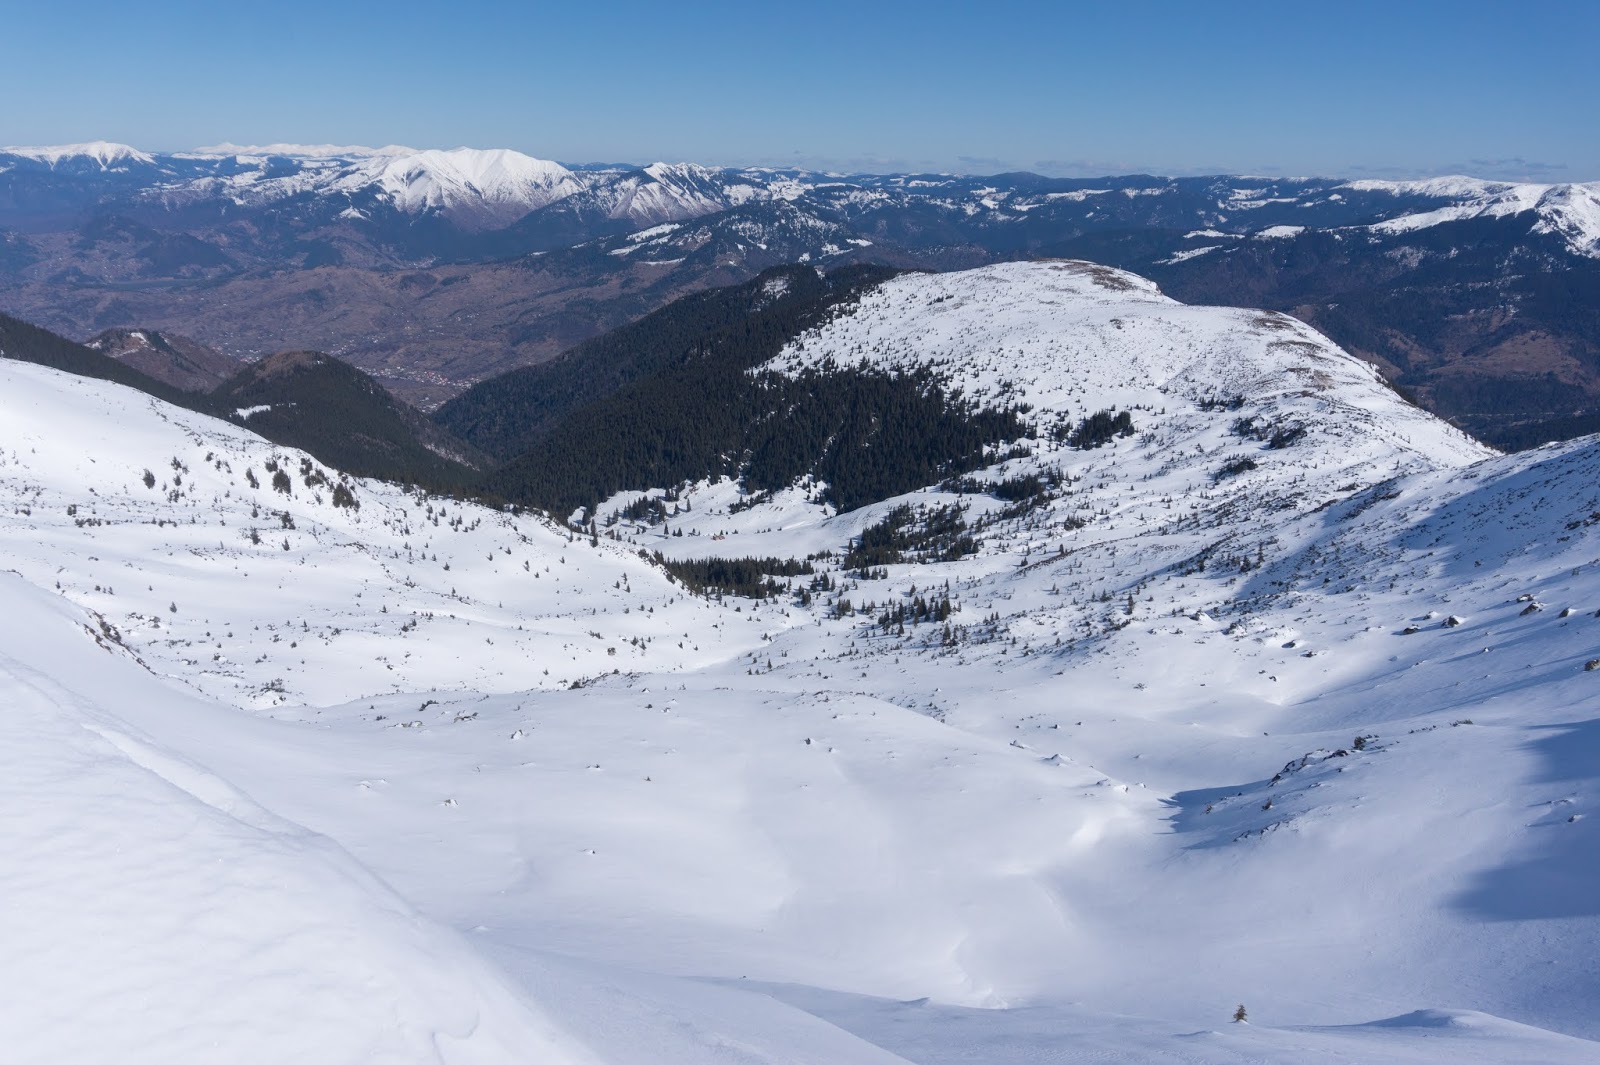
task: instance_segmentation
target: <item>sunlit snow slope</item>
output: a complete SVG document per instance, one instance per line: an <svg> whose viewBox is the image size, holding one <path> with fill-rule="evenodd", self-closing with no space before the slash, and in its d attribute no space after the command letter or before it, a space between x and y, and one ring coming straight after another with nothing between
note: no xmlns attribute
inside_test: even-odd
<svg viewBox="0 0 1600 1065"><path fill-rule="evenodd" d="M674 532L600 515L601 536L337 475L248 434L104 384L0 361L0 538L8 612L0 668L8 708L5 913L25 949L0 961L31 996L8 1004L0 1037L47 1060L97 1060L95 1036L52 1019L124 1011L118 978L166 990L143 1041L154 1061L201 1060L205 1018L243 1017L264 1059L461 1061L876 1062L1590 1062L1600 1057L1600 844L1592 815L1600 779L1600 514L1600 442L1589 440L1502 458L1404 403L1367 368L1291 318L1172 303L1139 278L1078 263L1039 263L895 279L784 351L772 366L931 367L970 397L1029 404L1040 433L1021 454L965 480L835 516L804 483L748 508L732 483L684 486ZM811 601L692 598L638 552L821 558ZM950 561L843 567L850 539L900 505L959 508L975 548ZM368 963L390 975L337 1035L318 1042L318 1024ZM1130 414L1133 433L1083 451L1058 431L1111 407ZM949 598L948 619L880 622L896 606ZM1032 475L1044 488L1020 501L993 494ZM284 1008L244 1014L250 985ZM168 951L161 929L186 916L180 945Z"/></svg>

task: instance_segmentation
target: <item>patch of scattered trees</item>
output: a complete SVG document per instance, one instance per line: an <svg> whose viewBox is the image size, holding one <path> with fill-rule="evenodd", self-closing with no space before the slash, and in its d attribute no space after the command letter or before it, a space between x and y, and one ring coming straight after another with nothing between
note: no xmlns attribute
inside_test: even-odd
<svg viewBox="0 0 1600 1065"><path fill-rule="evenodd" d="M1233 432L1240 437L1251 439L1264 443L1269 450L1280 450L1292 446L1303 438L1308 430L1302 425L1274 423L1262 418L1252 416L1237 419L1232 426Z"/></svg>
<svg viewBox="0 0 1600 1065"><path fill-rule="evenodd" d="M866 528L853 541L843 560L844 569L866 573L874 568L907 561L934 562L952 561L976 552L978 546L965 521L966 504L954 504L932 507L905 504L893 509L879 522Z"/></svg>
<svg viewBox="0 0 1600 1065"><path fill-rule="evenodd" d="M1214 483L1240 475L1244 473L1258 468L1258 463L1253 459L1246 456L1241 456L1230 461L1213 473L1212 478Z"/></svg>
<svg viewBox="0 0 1600 1065"><path fill-rule="evenodd" d="M707 558L688 560L671 560L656 551L654 560L689 590L697 594L726 594L758 599L771 597L787 591L787 585L779 582L776 577L808 576L816 573L812 562L792 559L764 558Z"/></svg>
<svg viewBox="0 0 1600 1065"><path fill-rule="evenodd" d="M1120 437L1124 438L1134 435L1135 431L1130 412L1126 411L1114 412L1110 410L1101 410L1082 419L1065 437L1070 446L1080 450L1096 449Z"/></svg>

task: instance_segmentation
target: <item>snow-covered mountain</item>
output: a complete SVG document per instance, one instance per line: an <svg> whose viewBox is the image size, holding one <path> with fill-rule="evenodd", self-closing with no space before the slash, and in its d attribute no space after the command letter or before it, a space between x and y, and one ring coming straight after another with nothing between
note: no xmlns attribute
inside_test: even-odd
<svg viewBox="0 0 1600 1065"><path fill-rule="evenodd" d="M110 385L0 360L0 556L8 570L2 650L9 862L0 865L8 1042L39 1060L274 1060L605 1061L873 1062L1593 1062L1600 986L1594 691L1600 677L1600 442L1592 438L1505 458L1412 407L1322 335L1280 314L1175 304L1138 276L1083 263L1050 262L889 279L786 344L767 371L922 370L977 401L1027 405L1036 431L967 476L836 514L808 481L757 499L730 482L639 486L602 506L594 531L347 477L249 433ZM648 555L810 561L775 597L695 596Z"/></svg>
<svg viewBox="0 0 1600 1065"><path fill-rule="evenodd" d="M670 164L658 162L597 185L591 196L592 203L604 211L607 218L651 225L710 215L766 196L761 185L741 180L730 180L726 172L688 163Z"/></svg>
<svg viewBox="0 0 1600 1065"><path fill-rule="evenodd" d="M1345 187L1359 192L1386 192L1395 197L1417 196L1441 201L1448 205L1431 210L1406 214L1374 225L1375 230L1391 233L1409 232L1451 221L1478 218L1496 218L1531 213L1536 217L1534 232L1549 233L1561 238L1574 253L1600 259L1600 182L1584 184L1546 184L1491 182L1460 177L1414 182L1374 181L1353 182Z"/></svg>
<svg viewBox="0 0 1600 1065"><path fill-rule="evenodd" d="M53 170L63 168L80 170L87 166L103 171L128 169L132 165L155 166L156 157L124 144L101 141L87 143L41 147L0 147L0 157L8 156L41 164Z"/></svg>
<svg viewBox="0 0 1600 1065"><path fill-rule="evenodd" d="M505 227L533 210L579 191L583 187L575 174L559 164L506 149L411 150L395 146L379 149L286 145L243 147L229 145L184 157L192 165L207 164L215 173L164 184L146 193L160 202L189 205L220 197L242 207L262 207L298 197L337 204L348 219L365 218L373 201L405 216L437 212L471 229Z"/></svg>
<svg viewBox="0 0 1600 1065"><path fill-rule="evenodd" d="M570 254L600 253L631 264L650 263L671 267L695 260L710 268L719 264L740 267L741 274L729 278L735 280L748 270L789 263L825 262L872 245L870 241L855 236L853 231L782 199L755 201L711 215L693 216L682 222L670 222L576 246Z"/></svg>
<svg viewBox="0 0 1600 1065"><path fill-rule="evenodd" d="M411 155L382 157L372 166L339 178L332 188L357 190L373 185L385 192L397 208L410 214L430 209L469 210L508 223L534 209L574 193L581 188L573 173L560 165L507 150L479 150L462 148L451 151L426 151Z"/></svg>

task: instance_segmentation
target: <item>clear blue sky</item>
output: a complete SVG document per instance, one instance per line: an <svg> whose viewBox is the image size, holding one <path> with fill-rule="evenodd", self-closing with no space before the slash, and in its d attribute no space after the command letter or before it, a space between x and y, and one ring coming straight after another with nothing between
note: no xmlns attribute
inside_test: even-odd
<svg viewBox="0 0 1600 1065"><path fill-rule="evenodd" d="M1525 3L1433 2L1241 3L831 2L492 3L481 0L369 3L0 0L0 144L60 143L103 138L166 151L225 141L500 146L571 162L679 160L804 165L856 170L936 169L979 173L1018 168L1056 174L1242 172L1380 176L1453 172L1549 180L1600 180L1600 0Z"/></svg>

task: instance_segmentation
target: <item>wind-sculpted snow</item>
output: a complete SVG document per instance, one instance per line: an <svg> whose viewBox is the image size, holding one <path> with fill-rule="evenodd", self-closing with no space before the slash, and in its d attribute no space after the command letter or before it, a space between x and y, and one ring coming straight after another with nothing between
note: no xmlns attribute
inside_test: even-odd
<svg viewBox="0 0 1600 1065"><path fill-rule="evenodd" d="M215 708L181 696L142 671L77 611L8 574L0 576L7 610L0 617L0 791L5 859L0 865L0 925L6 945L0 963L7 992L0 1004L0 1035L12 1060L44 1062L382 1062L591 1061L591 1057L530 1008L456 934L425 920L333 843L282 820L201 767L151 741L129 718L174 722Z"/></svg>
<svg viewBox="0 0 1600 1065"><path fill-rule="evenodd" d="M666 524L621 515L639 491L608 501L593 534L321 471L247 433L101 384L0 361L0 538L12 615L0 671L15 706L5 758L14 858L0 864L1 914L34 883L60 884L55 957L91 959L93 977L47 984L50 1009L122 1017L113 977L135 971L179 1005L219 981L197 1025L244 1010L232 992L258 982L272 1003L330 990L303 1011L313 1032L367 958L445 958L429 978L385 982L318 1060L355 1060L360 1040L463 1031L461 1017L484 1016L482 1060L921 1062L1588 1062L1596 1059L1600 764L1600 441L1501 457L1404 403L1371 370L1304 326L1274 314L1176 305L1140 278L1075 262L896 278L785 350L768 368L927 368L981 402L1027 404L1038 437L1005 443L990 468L843 515L829 512L808 482L753 500L729 482L656 487ZM227 972L164 961L152 938L94 939L126 912L82 870L149 875L152 916L211 911L220 825L236 823L222 863L288 863L310 880L260 873L217 897L272 912L248 937L225 918L192 921L181 939ZM814 567L768 600L688 596L639 550L680 558L794 558ZM946 559L845 565L852 540L902 507L955 508L971 541ZM29 1000L4 1020L52 1060L96 1060ZM1127 412L1131 435L1073 436L1090 414ZM331 969L319 962L323 914L349 931ZM161 1029L165 1060L201 1060L183 1031ZM253 943L297 980L230 960ZM264 1048L295 1049L281 1030L252 1016ZM268 458L289 474L292 496L273 489ZM354 491L360 510L333 506L333 485ZM160 834L182 817L200 826L191 838ZM96 840L70 861L54 840ZM396 1000L406 1028L372 1019ZM137 808L87 798L127 791Z"/></svg>

